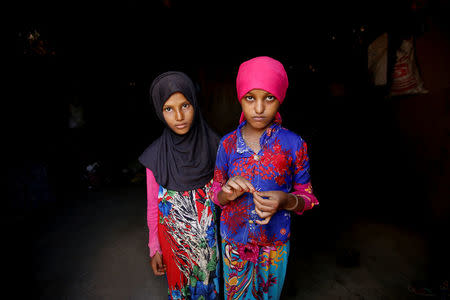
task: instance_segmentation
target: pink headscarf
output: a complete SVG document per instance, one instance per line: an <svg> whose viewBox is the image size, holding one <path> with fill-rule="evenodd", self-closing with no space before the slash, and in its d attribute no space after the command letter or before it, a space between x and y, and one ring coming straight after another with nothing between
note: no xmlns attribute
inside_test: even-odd
<svg viewBox="0 0 450 300"><path fill-rule="evenodd" d="M278 61L272 58L265 56L259 56L242 63L239 68L236 83L238 99L240 101L245 94L254 89L262 89L274 95L282 105L284 100L288 86L288 79L287 74L282 64ZM240 124L246 119L242 112L240 119ZM281 121L281 117L278 112L275 118Z"/></svg>

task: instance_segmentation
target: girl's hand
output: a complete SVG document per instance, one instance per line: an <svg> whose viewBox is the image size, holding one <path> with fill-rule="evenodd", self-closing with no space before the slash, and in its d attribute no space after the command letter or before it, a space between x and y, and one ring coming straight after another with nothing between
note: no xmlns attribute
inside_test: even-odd
<svg viewBox="0 0 450 300"><path fill-rule="evenodd" d="M239 176L235 176L231 178L227 181L227 182L222 188L223 196L222 196L225 200L229 201L233 201L234 200L243 194L243 193L248 192L252 193L256 191L252 184L246 178Z"/></svg>
<svg viewBox="0 0 450 300"><path fill-rule="evenodd" d="M166 271L166 267L163 263L162 254L158 253L160 252L155 252L157 253L151 258L151 266L153 271L155 275L159 276L164 275Z"/></svg>
<svg viewBox="0 0 450 300"><path fill-rule="evenodd" d="M253 198L255 205L255 210L260 218L265 219L261 221L257 220L256 219L256 223L263 225L268 224L272 216L279 210L284 208L288 200L288 194L282 191L272 191L258 192L253 192Z"/></svg>

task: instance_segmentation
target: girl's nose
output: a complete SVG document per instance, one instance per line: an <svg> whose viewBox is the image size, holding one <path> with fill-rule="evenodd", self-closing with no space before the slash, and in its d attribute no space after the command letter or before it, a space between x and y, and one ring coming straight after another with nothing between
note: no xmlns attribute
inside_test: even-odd
<svg viewBox="0 0 450 300"><path fill-rule="evenodd" d="M177 109L179 110L176 110L176 114L175 117L176 121L180 121L184 119L184 115L181 109Z"/></svg>
<svg viewBox="0 0 450 300"><path fill-rule="evenodd" d="M263 113L265 108L264 107L264 101L260 99L259 99L254 102L256 102L255 105L255 111L257 114L261 114Z"/></svg>

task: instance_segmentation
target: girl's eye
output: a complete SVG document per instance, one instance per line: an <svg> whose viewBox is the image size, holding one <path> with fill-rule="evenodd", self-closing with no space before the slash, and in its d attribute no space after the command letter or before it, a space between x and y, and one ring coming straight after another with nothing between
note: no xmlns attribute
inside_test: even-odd
<svg viewBox="0 0 450 300"><path fill-rule="evenodd" d="M187 108L191 105L187 103L186 103L182 105L183 108Z"/></svg>
<svg viewBox="0 0 450 300"><path fill-rule="evenodd" d="M275 100L276 98L273 96L268 96L267 95L266 100L271 101Z"/></svg>
<svg viewBox="0 0 450 300"><path fill-rule="evenodd" d="M171 107L168 107L164 108L164 111L169 112L173 111L172 110L172 108Z"/></svg>
<svg viewBox="0 0 450 300"><path fill-rule="evenodd" d="M254 99L254 97L252 96L245 96L245 99L248 101L253 101Z"/></svg>

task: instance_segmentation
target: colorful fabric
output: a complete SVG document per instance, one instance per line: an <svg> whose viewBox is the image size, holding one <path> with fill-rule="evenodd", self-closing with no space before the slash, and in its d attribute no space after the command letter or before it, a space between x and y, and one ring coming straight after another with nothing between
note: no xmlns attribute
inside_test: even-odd
<svg viewBox="0 0 450 300"><path fill-rule="evenodd" d="M284 100L288 86L288 79L287 74L282 64L278 61L270 57L264 56L256 57L245 62L240 65L237 76L236 84L238 99L240 101L246 93L254 89L262 89L274 95L281 104ZM245 120L244 113L241 114L240 123L241 123ZM276 119L281 120L281 116L277 113Z"/></svg>
<svg viewBox="0 0 450 300"><path fill-rule="evenodd" d="M217 299L219 289L218 252L216 240L216 225L215 205L209 200L208 193L211 185L211 181L205 187L189 191L179 192L168 190L160 186L158 197L158 211L159 219L158 228L159 240L163 255L164 264L168 267L166 271L169 289L169 299Z"/></svg>
<svg viewBox="0 0 450 300"><path fill-rule="evenodd" d="M229 300L234 299L279 299L280 297L285 277L289 253L289 242L276 247L272 246L260 247L251 243L243 248L222 239L224 282L225 299Z"/></svg>
<svg viewBox="0 0 450 300"><path fill-rule="evenodd" d="M218 203L217 195L229 178L240 175L250 181L256 190L263 191L279 190L288 193L296 187L303 187L303 193L308 193L309 197L305 199L305 209L311 208L319 203L311 190L309 170L309 161L306 142L298 135L282 127L277 121L267 129L260 138L261 150L256 154L247 146L241 134L241 129L246 123L246 121L239 125L237 129L223 137L219 146L214 177L214 185L210 192L212 200ZM259 225L255 221L260 219L256 212L252 193L244 193L243 195L223 207L220 224L222 238L229 242L239 245L245 245L249 243L256 244L260 246L281 245L287 242L290 236L290 223L291 213L285 210L281 210L274 214L267 225Z"/></svg>

